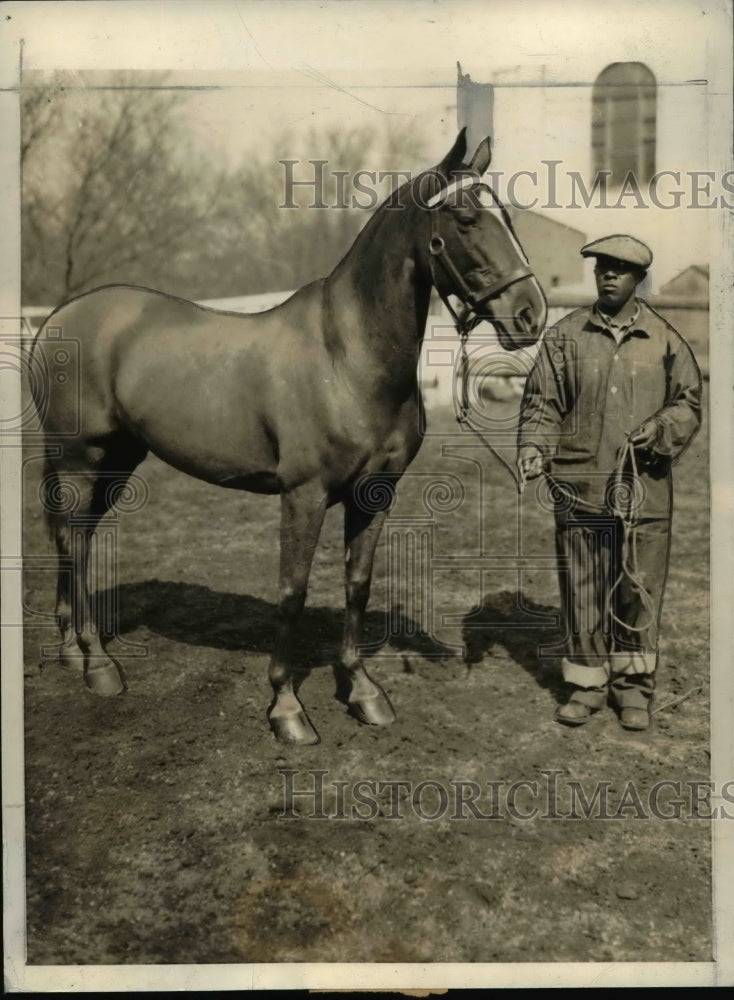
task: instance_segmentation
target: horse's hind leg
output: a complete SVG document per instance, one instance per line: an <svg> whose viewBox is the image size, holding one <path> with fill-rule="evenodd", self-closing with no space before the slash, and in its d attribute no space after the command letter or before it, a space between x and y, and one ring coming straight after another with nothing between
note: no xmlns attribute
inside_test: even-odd
<svg viewBox="0 0 734 1000"><path fill-rule="evenodd" d="M281 497L279 620L275 649L269 667L269 678L275 694L268 713L271 728L278 741L294 744L312 744L320 741L293 688L293 649L295 632L305 601L310 570L326 509L326 498L321 490L307 484Z"/></svg>
<svg viewBox="0 0 734 1000"><path fill-rule="evenodd" d="M388 697L381 687L369 677L364 667L359 647L363 631L364 616L370 593L374 555L386 515L386 510L368 510L353 496L345 501L345 575L346 605L345 624L339 662L335 671L337 682L337 696L347 704L349 712L363 724L384 725L395 721L395 713ZM391 483L384 483L385 501L391 496Z"/></svg>
<svg viewBox="0 0 734 1000"><path fill-rule="evenodd" d="M107 696L120 693L124 687L119 665L103 650L99 626L90 597L88 581L90 549L97 525L112 503L117 491L124 485L133 469L145 454L144 449L129 447L114 455L108 450L90 448L86 453L94 458L94 463L77 461L62 468L56 467L47 461L45 478L46 514L58 554L58 572L56 613L62 640L60 655L64 665L81 667L86 685L94 693Z"/></svg>

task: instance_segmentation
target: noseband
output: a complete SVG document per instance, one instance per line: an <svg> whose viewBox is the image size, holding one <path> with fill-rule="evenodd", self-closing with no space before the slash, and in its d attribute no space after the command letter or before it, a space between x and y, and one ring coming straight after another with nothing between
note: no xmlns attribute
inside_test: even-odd
<svg viewBox="0 0 734 1000"><path fill-rule="evenodd" d="M509 230L510 223L505 217L505 209L488 186L479 183L474 179L462 178L428 201L427 206L431 213L431 236L429 244L429 263L432 281L447 308L454 318L458 332L467 331L480 320L477 315L479 308L488 301L498 296L513 284L534 276L532 269L527 265L521 265L505 275L475 291L470 288L465 278L460 272L452 259L439 230L440 224L439 200L444 201L449 194L468 186L477 186L482 190L488 191L502 213ZM439 287L437 269L439 264L448 278L454 294L461 300L465 307L459 317Z"/></svg>

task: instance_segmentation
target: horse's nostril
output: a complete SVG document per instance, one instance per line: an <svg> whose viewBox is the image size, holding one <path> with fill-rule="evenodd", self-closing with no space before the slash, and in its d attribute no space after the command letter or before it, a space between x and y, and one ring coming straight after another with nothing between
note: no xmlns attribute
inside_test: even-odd
<svg viewBox="0 0 734 1000"><path fill-rule="evenodd" d="M526 330L533 330L535 326L535 321L533 311L530 306L525 306L518 311L518 317Z"/></svg>

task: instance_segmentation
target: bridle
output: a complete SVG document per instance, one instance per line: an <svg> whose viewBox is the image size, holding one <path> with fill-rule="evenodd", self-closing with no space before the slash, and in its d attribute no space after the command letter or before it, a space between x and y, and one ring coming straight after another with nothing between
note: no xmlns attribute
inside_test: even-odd
<svg viewBox="0 0 734 1000"><path fill-rule="evenodd" d="M450 194L462 189L471 187L488 193L501 213L504 223L512 237L517 241L505 208L489 186L480 182L477 177L464 176L428 200L425 207L431 212L431 235L429 243L429 264L432 282L445 306L453 318L460 343L460 354L459 363L455 371L459 409L457 415L458 422L472 431L490 451L506 468L520 489L520 484L514 468L472 423L469 396L469 363L467 349L468 338L472 330L484 318L479 315L479 307L515 283L535 276L527 261L491 283L483 285L479 290L473 291L453 261L440 232L440 206ZM438 269L439 265L448 278L452 289L450 293L444 293L438 280ZM455 294L461 301L464 308L458 314L448 299L448 294Z"/></svg>
<svg viewBox="0 0 734 1000"><path fill-rule="evenodd" d="M490 187L474 177L465 176L433 196L425 205L431 215L431 235L429 243L429 265L432 282L443 302L453 318L460 337L464 339L475 325L480 322L479 309L488 301L498 296L513 284L535 276L527 261L491 283L487 283L477 290L472 290L452 259L445 242L440 233L440 206L451 193L471 187L488 193L502 214L503 220L510 234L514 236L509 218L504 207ZM439 265L448 278L452 291L443 293L438 277ZM448 294L455 294L461 301L464 308L458 314L448 299Z"/></svg>

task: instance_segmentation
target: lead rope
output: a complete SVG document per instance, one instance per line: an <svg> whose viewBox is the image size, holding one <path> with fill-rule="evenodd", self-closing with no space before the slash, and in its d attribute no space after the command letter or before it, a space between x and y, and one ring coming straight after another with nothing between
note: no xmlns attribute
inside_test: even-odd
<svg viewBox="0 0 734 1000"><path fill-rule="evenodd" d="M612 496L612 513L621 521L623 530L622 555L620 571L607 597L607 612L611 620L629 631L640 633L653 626L656 617L654 604L639 574L637 555L637 539L639 524L635 511L636 505L636 486L640 483L634 447L628 439L621 451L615 471L615 485ZM613 595L626 578L638 596L647 616L647 621L638 626L633 626L621 620L613 611ZM627 485L624 480L625 467L629 464L630 470L630 481Z"/></svg>
<svg viewBox="0 0 734 1000"><path fill-rule="evenodd" d="M630 441L626 440L616 464L609 508L583 500L565 488L546 471L544 475L555 496L559 495L595 513L611 512L621 523L623 533L620 571L606 598L605 614L614 622L630 632L641 633L648 629L655 621L656 616L654 604L639 574L637 555L637 534L639 523L635 512L637 489L640 482L634 448ZM456 379L458 383L458 407L457 420L460 425L469 429L507 470L515 483L519 494L523 493L526 481L522 470L518 474L515 469L481 432L471 422L468 382L469 366L467 344L471 326L467 321L468 310L459 317L451 308L460 342L460 354ZM613 610L613 597L626 578L639 598L648 619L642 625L633 626L620 619ZM625 478L627 465L629 469L627 482Z"/></svg>
<svg viewBox="0 0 734 1000"><path fill-rule="evenodd" d="M457 330L460 340L460 355L457 373L457 380L459 384L459 394L457 420L459 424L471 430L490 452L507 470L515 483L519 493L522 494L525 483L524 475L518 475L515 469L481 432L470 422L470 409L468 383L469 366L467 348L467 343L470 331L470 327L460 319L457 323Z"/></svg>

